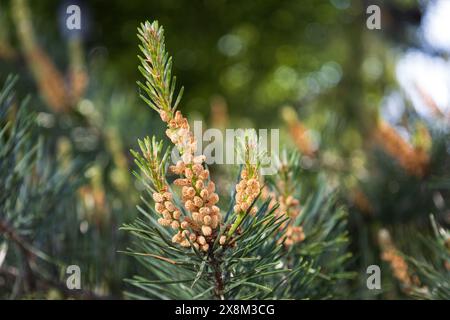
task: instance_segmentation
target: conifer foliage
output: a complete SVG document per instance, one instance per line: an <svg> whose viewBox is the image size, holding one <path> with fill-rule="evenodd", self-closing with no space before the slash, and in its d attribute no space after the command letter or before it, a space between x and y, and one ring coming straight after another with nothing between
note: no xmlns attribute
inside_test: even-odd
<svg viewBox="0 0 450 320"><path fill-rule="evenodd" d="M163 28L156 22L145 22L139 29L140 48L142 53L140 70L146 81L138 83L143 92L141 96L146 103L159 114L162 120L167 126L166 135L182 157L175 165L169 166L170 148L164 148L164 143L150 136L139 142L141 152L131 151L140 170L136 175L145 188L142 198L142 205L138 207L141 214L133 223L124 225L122 229L135 235L134 246L125 252L135 257L147 271L128 280L136 289L129 290L128 295L133 298L184 299L214 298L219 299L236 299L327 298L339 296L339 283L353 276L344 269L350 256L346 252L346 212L336 204L333 194L321 181L318 190L301 190L300 182L299 158L296 154L284 156L279 162L278 174L265 182L259 171L263 155L255 153L252 137L245 136L240 143L239 153L244 160L229 204L223 205L215 189L215 185L205 162L205 155L196 155L196 142L187 120L178 109L182 92L176 94L175 79L172 75L172 60L165 48ZM301 191L308 200L304 203L299 202Z"/></svg>
<svg viewBox="0 0 450 320"><path fill-rule="evenodd" d="M74 216L66 215L67 211L73 209L74 201L73 195L77 182L73 177L73 168L66 171L59 170L57 166L44 150L45 145L37 133L34 114L28 110L28 99L20 103L12 90L17 79L9 76L0 93L0 182L0 241L0 271L5 283L6 292L0 291L1 296L7 298L26 297L34 294L39 297L51 288L61 288L65 290L64 286L60 286L59 268L65 264L51 255L62 257L64 250L63 242L67 241L67 237L60 237L64 232L73 226ZM16 288L11 291L6 288Z"/></svg>

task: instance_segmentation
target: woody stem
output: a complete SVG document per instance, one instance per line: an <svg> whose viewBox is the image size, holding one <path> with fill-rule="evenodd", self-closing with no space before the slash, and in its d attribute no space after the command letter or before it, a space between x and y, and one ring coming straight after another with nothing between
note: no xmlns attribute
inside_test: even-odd
<svg viewBox="0 0 450 320"><path fill-rule="evenodd" d="M224 300L224 294L223 296L224 287L224 283L222 274L222 270L221 270L219 261L215 258L213 255L210 261L213 269L214 275L214 283L215 281L214 294L218 300Z"/></svg>

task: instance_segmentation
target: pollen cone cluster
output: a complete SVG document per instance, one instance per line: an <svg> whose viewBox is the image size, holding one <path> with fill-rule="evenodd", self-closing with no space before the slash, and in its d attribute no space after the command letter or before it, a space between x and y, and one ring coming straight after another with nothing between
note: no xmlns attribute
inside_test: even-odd
<svg viewBox="0 0 450 320"><path fill-rule="evenodd" d="M178 233L174 235L172 241L177 243L188 248L192 243L196 248L207 251L214 240L221 221L221 213L217 205L219 198L215 190L215 183L209 180L209 171L202 166L205 160L205 155L195 156L196 148L196 141L190 129L187 119L183 117L180 111L177 111L174 116L164 111L160 111L161 119L169 125L166 134L175 145L180 153L181 158L176 165L170 167L170 170L181 177L175 180L174 184L181 187L181 199L184 207L191 215L185 217L180 223L179 219L170 222L179 229Z"/></svg>
<svg viewBox="0 0 450 320"><path fill-rule="evenodd" d="M290 134L293 141L302 154L311 157L315 156L315 150L308 134L307 129L304 125L298 118L297 114L293 108L285 106L282 110L282 118L286 123Z"/></svg>
<svg viewBox="0 0 450 320"><path fill-rule="evenodd" d="M170 226L174 229L178 230L180 227L180 220L181 212L177 208L173 202L173 198L172 193L168 192L168 188L164 187L161 192L157 192L153 193L153 198L155 202L155 211L161 215L157 222L166 227Z"/></svg>
<svg viewBox="0 0 450 320"><path fill-rule="evenodd" d="M253 174L249 173L249 169L243 169L241 173L241 179L236 186L236 203L234 207L235 214L246 213L253 203L257 197L260 191L260 185L259 178L256 170L257 169L253 170ZM258 210L256 206L253 206L250 210L250 214L254 215Z"/></svg>
<svg viewBox="0 0 450 320"><path fill-rule="evenodd" d="M273 208L278 202L279 206L273 213L278 217L289 217L289 220L285 221L280 227L280 231L284 230L284 235L279 239L279 243L284 243L285 246L291 246L297 243L301 242L305 239L305 235L302 226L296 226L292 224L301 212L299 200L295 198L291 195L286 196L282 195L277 195L275 192L266 190L263 198L271 198L269 205L269 209ZM280 184L285 184L280 181L279 185Z"/></svg>
<svg viewBox="0 0 450 320"><path fill-rule="evenodd" d="M301 242L305 239L305 235L302 226L295 226L289 225L286 230L285 235L284 245L288 247L300 242Z"/></svg>
<svg viewBox="0 0 450 320"><path fill-rule="evenodd" d="M384 148L386 152L396 159L403 168L410 174L420 177L424 175L429 162L429 157L423 148L415 148L406 141L398 134L394 128L384 121L380 121L374 133L375 140Z"/></svg>
<svg viewBox="0 0 450 320"><path fill-rule="evenodd" d="M408 269L408 266L405 260L399 253L392 242L390 235L388 231L384 229L380 230L378 237L380 245L382 250L381 259L389 263L394 276L407 290L413 285L419 285L419 281L418 278L411 275Z"/></svg>
<svg viewBox="0 0 450 320"><path fill-rule="evenodd" d="M138 35L142 42L141 50L145 58L140 58L142 65L140 70L146 79L145 84L140 83L140 87L147 93L148 98L143 98L151 108L158 112L163 122L167 124L166 134L179 152L180 158L176 165L170 166L170 171L180 177L173 182L181 188L181 200L183 208L178 209L172 200L173 196L169 191L167 187L161 188L154 194L155 208L163 216L158 220L161 225L173 227L177 231L172 238L173 242L185 247L194 247L205 252L209 250L217 238L222 220L220 210L217 205L219 198L215 191L215 184L210 180L209 171L204 167L205 156L196 154L196 139L190 129L188 121L180 112L176 110L182 95L182 89L178 94L176 100L174 95L175 89L175 77L171 77L172 60L165 49L163 28L159 26L157 22L151 23L147 22L142 25ZM227 239L222 235L218 242L223 245Z"/></svg>

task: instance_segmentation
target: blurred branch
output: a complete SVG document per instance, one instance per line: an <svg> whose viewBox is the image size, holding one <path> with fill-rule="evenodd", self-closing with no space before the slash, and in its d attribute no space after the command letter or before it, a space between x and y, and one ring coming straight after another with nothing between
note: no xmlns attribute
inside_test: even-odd
<svg viewBox="0 0 450 320"><path fill-rule="evenodd" d="M402 138L393 127L381 119L373 133L375 141L389 154L398 161L401 166L409 173L418 177L422 177L426 174L430 160L428 154L421 147L415 148Z"/></svg>
<svg viewBox="0 0 450 320"><path fill-rule="evenodd" d="M82 299L110 299L113 297L101 296L89 290L71 290L64 284L48 278L44 277L42 272L39 272L34 268L31 259L39 257L39 256L32 247L14 228L4 221L0 219L0 234L4 234L8 238L16 244L22 253L24 259L25 269L25 275L29 288L33 290L37 288L44 289L49 289L53 288L58 290L66 297L72 297ZM21 277L20 272L17 268L6 266L0 267L0 274L2 275L11 277L15 279Z"/></svg>
<svg viewBox="0 0 450 320"><path fill-rule="evenodd" d="M26 241L18 234L18 232L10 226L4 221L0 220L0 234L3 234L16 244L22 253L24 262L25 274L26 283L30 290L36 288L36 284L32 268L30 262L31 257L35 256L34 252L30 248Z"/></svg>
<svg viewBox="0 0 450 320"><path fill-rule="evenodd" d="M437 117L442 119L446 119L448 122L450 119L450 117L445 115L440 109L438 105L431 95L418 83L416 82L414 85L418 93L423 100L425 104L430 110L433 115Z"/></svg>
<svg viewBox="0 0 450 320"><path fill-rule="evenodd" d="M70 91L71 98L73 102L77 102L84 94L88 84L89 80L85 64L84 56L84 52L82 42L80 37L72 37L69 41L69 59L70 65L69 69Z"/></svg>
<svg viewBox="0 0 450 320"><path fill-rule="evenodd" d="M28 64L35 80L44 99L53 111L61 113L69 112L74 104L83 96L88 82L88 78L83 57L83 50L80 38L74 38L69 41L69 50L70 66L69 75L70 83L66 85L63 73L59 71L54 63L46 52L39 45L36 39L32 23L32 16L26 0L12 0L12 15L16 28L19 41Z"/></svg>
<svg viewBox="0 0 450 320"><path fill-rule="evenodd" d="M9 35L10 37L9 31L10 31L6 22L6 14L4 10L3 11L3 6L0 6L0 59L10 60L14 59L17 55L16 51L12 46L10 42Z"/></svg>
<svg viewBox="0 0 450 320"><path fill-rule="evenodd" d="M26 253L27 256L35 256L35 254L28 244L18 233L18 232L4 221L0 219L0 234L3 234L16 244L20 249L22 252Z"/></svg>

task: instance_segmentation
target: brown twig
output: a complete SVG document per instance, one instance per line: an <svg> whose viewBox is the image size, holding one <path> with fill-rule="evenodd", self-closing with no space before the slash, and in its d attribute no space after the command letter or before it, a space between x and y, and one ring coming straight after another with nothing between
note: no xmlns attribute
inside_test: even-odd
<svg viewBox="0 0 450 320"><path fill-rule="evenodd" d="M19 234L13 227L9 225L6 221L0 220L0 234L3 234L16 244L19 248L19 249L25 253L29 256L36 256L36 255L30 247L25 239L21 236Z"/></svg>
<svg viewBox="0 0 450 320"><path fill-rule="evenodd" d="M222 270L221 270L219 261L217 259L213 254L210 259L210 262L214 272L214 276L215 284L214 293L217 298L223 301L224 297L223 293L224 289L224 283L222 274Z"/></svg>
<svg viewBox="0 0 450 320"><path fill-rule="evenodd" d="M34 274L31 265L31 259L36 256L36 255L27 243L25 239L20 235L18 233L13 227L9 225L4 221L0 219L0 234L4 234L8 238L15 243L22 253L23 258L24 262L26 283L30 289L35 289L36 285Z"/></svg>

